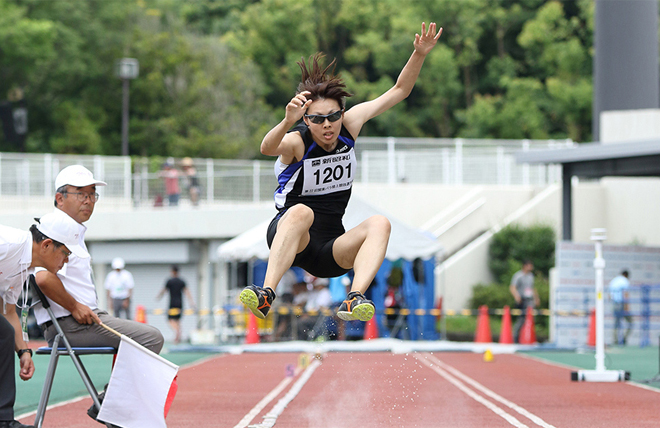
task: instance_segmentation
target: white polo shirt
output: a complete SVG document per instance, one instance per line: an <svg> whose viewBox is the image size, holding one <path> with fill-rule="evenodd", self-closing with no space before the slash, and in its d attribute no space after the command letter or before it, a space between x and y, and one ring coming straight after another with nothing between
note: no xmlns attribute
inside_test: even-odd
<svg viewBox="0 0 660 428"><path fill-rule="evenodd" d="M128 298L130 294L130 290L134 288L134 280L132 275L129 271L122 269L118 271L114 269L107 274L104 285L105 289L110 291L110 297L113 299L124 299Z"/></svg>
<svg viewBox="0 0 660 428"><path fill-rule="evenodd" d="M93 309L98 309L98 304L96 290L93 280L91 262L91 257L81 258L71 254L68 259L68 261L57 274L59 278L62 282L66 291L77 301ZM39 304L34 307L35 316L38 324L42 324L50 319L46 310ZM48 299L56 319L71 314L68 310ZM83 224L78 224L79 228L79 244L88 252L84 240L84 235L87 229ZM60 215L68 215L57 208L53 211Z"/></svg>
<svg viewBox="0 0 660 428"><path fill-rule="evenodd" d="M5 304L17 304L24 285L29 275L35 271L29 267L32 262L32 237L30 232L0 225L0 296ZM4 304L1 313L5 313Z"/></svg>

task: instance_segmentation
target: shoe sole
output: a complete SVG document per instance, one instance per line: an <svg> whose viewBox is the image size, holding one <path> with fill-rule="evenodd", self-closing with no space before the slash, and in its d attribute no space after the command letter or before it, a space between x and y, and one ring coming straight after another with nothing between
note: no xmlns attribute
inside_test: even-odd
<svg viewBox="0 0 660 428"><path fill-rule="evenodd" d="M265 319L265 315L258 309L259 303L259 299L256 293L249 289L244 289L239 296L240 301L258 318Z"/></svg>
<svg viewBox="0 0 660 428"><path fill-rule="evenodd" d="M368 321L373 318L375 312L375 308L373 305L366 303L355 306L351 312L345 311L338 311L337 316L341 319L345 321L359 320L362 321Z"/></svg>

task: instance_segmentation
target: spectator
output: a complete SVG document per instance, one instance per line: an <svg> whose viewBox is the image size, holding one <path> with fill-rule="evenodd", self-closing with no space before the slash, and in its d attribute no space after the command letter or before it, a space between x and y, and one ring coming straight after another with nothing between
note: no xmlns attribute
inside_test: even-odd
<svg viewBox="0 0 660 428"><path fill-rule="evenodd" d="M281 291L280 298L274 301L272 309L276 315L275 322L275 342L283 339L292 337L292 321L293 313L289 312L285 313L280 313L279 308L283 307L287 309L291 309L294 297L294 287L298 280L297 276L293 269L289 269L283 276L278 286Z"/></svg>
<svg viewBox="0 0 660 428"><path fill-rule="evenodd" d="M123 311L125 319L131 319L130 303L134 286L134 280L132 274L128 271L124 269L125 263L122 258L117 257L112 260L111 266L113 270L107 274L104 286L107 291L108 301L112 304L113 314L116 318L120 318Z"/></svg>
<svg viewBox="0 0 660 428"><path fill-rule="evenodd" d="M182 160L183 173L187 181L187 189L192 206L198 206L199 202L200 192L200 186L198 177L196 169L192 160L190 157L187 157Z"/></svg>
<svg viewBox="0 0 660 428"><path fill-rule="evenodd" d="M328 280L324 278L313 278L311 281L312 288L307 294L304 309L305 311L300 319L300 323L302 331L308 340L312 340L325 335L326 331L325 321L328 317L321 312L330 309L332 305L332 296L328 288Z"/></svg>
<svg viewBox="0 0 660 428"><path fill-rule="evenodd" d="M513 329L514 341L518 342L520 330L525 320L525 314L528 307L534 308L540 305L540 300L537 292L534 286L533 262L526 260L523 263L522 269L514 274L511 280L510 287L510 291L514 298L518 309L522 309L522 314L519 316Z"/></svg>
<svg viewBox="0 0 660 428"><path fill-rule="evenodd" d="M163 169L159 175L164 179L165 189L169 204L169 206L177 206L179 201L180 194L179 179L179 174L178 170L174 167L173 160L169 159L163 164Z"/></svg>
<svg viewBox="0 0 660 428"><path fill-rule="evenodd" d="M180 322L183 311L183 293L185 292L187 298L188 298L191 308L195 309L195 304L191 294L186 286L186 283L178 275L179 267L175 265L171 267L171 278L166 282L165 286L157 296L157 300L161 298L165 292L169 292L170 298L168 317L169 324L175 333L175 344L181 343L181 329Z"/></svg>
<svg viewBox="0 0 660 428"><path fill-rule="evenodd" d="M621 274L612 279L609 285L610 298L613 303L613 310L615 319L614 328L614 344L625 345L632 328L632 318L629 311L629 299L628 290L630 286L629 277L629 271L623 270ZM627 323L627 328L624 334L621 336L622 319L625 319Z"/></svg>
<svg viewBox="0 0 660 428"><path fill-rule="evenodd" d="M397 284L388 284L388 288L385 296L384 303L385 308L395 312L386 314L386 325L391 335L394 331L395 336L403 336L400 338L405 339L404 334L407 330L407 324L405 321L405 317L398 312L404 307L403 303L404 299L401 290L401 286Z"/></svg>

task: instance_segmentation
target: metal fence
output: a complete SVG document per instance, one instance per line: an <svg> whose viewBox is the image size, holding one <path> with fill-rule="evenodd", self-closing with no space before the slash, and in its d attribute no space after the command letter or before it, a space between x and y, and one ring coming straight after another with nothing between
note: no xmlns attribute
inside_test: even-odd
<svg viewBox="0 0 660 428"><path fill-rule="evenodd" d="M561 180L560 165L544 166L517 165L514 156L517 151L539 148L565 148L575 144L569 140L491 140L390 138L361 137L356 145L356 153L360 167L356 175L356 182L371 183L430 183L452 185L473 184L522 185L545 185ZM85 165L98 178L107 182L108 186L98 188L106 207L151 207L165 196L164 179L152 159L106 156L0 153L0 210L19 208L29 200L32 205L36 199L51 202L54 195L54 178L61 169L72 164ZM200 200L202 204L230 202L259 202L270 201L275 187L273 161L193 159L201 189ZM186 176L181 173L179 178L183 204L189 203L186 192ZM174 163L181 172L181 159L175 159Z"/></svg>
<svg viewBox="0 0 660 428"><path fill-rule="evenodd" d="M554 321L558 347L584 347L587 343L590 325L590 315L595 306L595 295L593 285L585 286L559 287L555 293L555 307L560 308ZM658 344L660 332L660 284L651 285L644 284L631 286L628 290L630 296L625 315L630 316L632 320L631 332L627 343L633 345L641 347ZM606 300L604 318L605 344L610 345L614 344L614 328L615 320L613 304ZM628 326L625 320L620 329L625 330Z"/></svg>

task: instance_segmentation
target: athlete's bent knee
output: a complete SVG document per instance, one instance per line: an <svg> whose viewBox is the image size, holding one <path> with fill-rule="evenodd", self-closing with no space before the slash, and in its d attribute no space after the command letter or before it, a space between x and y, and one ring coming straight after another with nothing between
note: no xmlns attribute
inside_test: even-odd
<svg viewBox="0 0 660 428"><path fill-rule="evenodd" d="M288 224L297 225L304 225L308 228L311 227L314 220L314 213L311 208L302 204L298 204L288 209L285 215L281 220Z"/></svg>
<svg viewBox="0 0 660 428"><path fill-rule="evenodd" d="M390 235L391 229L391 224L389 220L385 216L379 215L374 215L369 220L370 224L370 228L374 230L376 233Z"/></svg>

